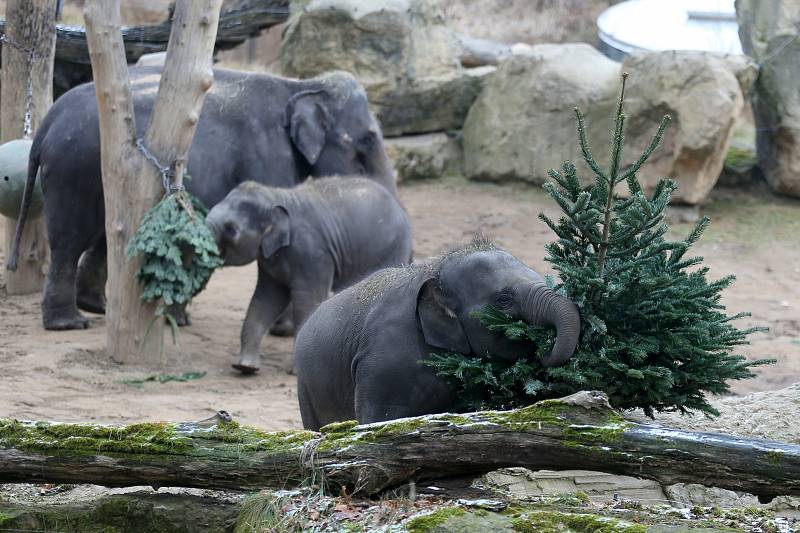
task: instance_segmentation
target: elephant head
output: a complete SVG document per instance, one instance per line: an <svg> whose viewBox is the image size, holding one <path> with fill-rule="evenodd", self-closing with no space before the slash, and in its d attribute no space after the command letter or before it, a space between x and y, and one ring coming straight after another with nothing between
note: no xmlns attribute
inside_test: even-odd
<svg viewBox="0 0 800 533"><path fill-rule="evenodd" d="M212 231L226 266L241 266L256 260L260 256L269 257L282 248L289 245L291 236L289 213L276 196L269 194L271 189L251 181L241 184L230 192L223 201L214 206L207 216L206 221Z"/></svg>
<svg viewBox="0 0 800 533"><path fill-rule="evenodd" d="M284 124L293 146L307 166L307 175L320 176L345 175L363 175L373 178L394 193L395 189L394 170L386 154L380 127L370 111L365 91L352 75L338 71L303 82L305 88L291 97L286 106Z"/></svg>
<svg viewBox="0 0 800 533"><path fill-rule="evenodd" d="M489 242L477 241L470 246L446 254L433 265L430 276L420 287L417 299L417 315L419 324L426 343L437 348L466 354L491 355L510 360L518 358L527 348L518 341L509 340L503 333L489 331L473 314L489 305L529 324L554 326L557 331L557 338L552 352L541 360L544 366L557 366L565 364L576 348L580 331L580 316L574 304L548 287L542 277L507 252L494 248Z"/></svg>

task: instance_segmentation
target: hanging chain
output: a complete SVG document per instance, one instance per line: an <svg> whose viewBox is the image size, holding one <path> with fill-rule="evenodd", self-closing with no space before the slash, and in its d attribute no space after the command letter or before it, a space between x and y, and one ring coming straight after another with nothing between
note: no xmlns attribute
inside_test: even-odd
<svg viewBox="0 0 800 533"><path fill-rule="evenodd" d="M32 135L32 122L33 100L33 76L32 69L35 58L35 54L34 50L26 47L12 40L5 34L0 35L0 42L7 44L14 48L27 55L27 84L26 105L23 123L23 139L30 139Z"/></svg>
<svg viewBox="0 0 800 533"><path fill-rule="evenodd" d="M162 178L162 184L167 194L184 191L185 189L182 183L178 184L174 182L175 173L171 167L169 166L162 165L154 154L147 148L142 139L136 139L136 146L142 155L156 167Z"/></svg>

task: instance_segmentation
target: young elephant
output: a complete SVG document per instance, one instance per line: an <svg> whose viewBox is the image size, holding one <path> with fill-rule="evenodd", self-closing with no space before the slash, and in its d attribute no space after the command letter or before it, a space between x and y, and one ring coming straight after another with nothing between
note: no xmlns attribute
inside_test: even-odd
<svg viewBox="0 0 800 533"><path fill-rule="evenodd" d="M308 181L293 189L269 187L253 182L241 183L208 213L207 221L213 232L226 265L241 266L258 259L258 281L242 327L240 361L232 366L246 374L260 369L260 340L291 302L295 327L299 327L313 310L334 291L350 286L378 269L409 263L411 258L411 234L408 216L393 194L384 187L367 178L351 177L329 177Z"/></svg>
<svg viewBox="0 0 800 533"><path fill-rule="evenodd" d="M353 419L366 423L452 410L454 401L447 384L433 369L419 363L431 353L454 352L475 355L490 354L512 360L532 349L522 341L511 341L501 333L489 331L471 313L482 309L489 304L531 324L556 326L557 338L552 352L540 362L547 367L565 364L576 347L580 330L579 314L573 303L548 288L540 276L517 259L484 240L476 239L472 243L421 263L383 270L326 301L310 316L296 337L295 352L299 402L304 428L315 430L330 422Z"/></svg>

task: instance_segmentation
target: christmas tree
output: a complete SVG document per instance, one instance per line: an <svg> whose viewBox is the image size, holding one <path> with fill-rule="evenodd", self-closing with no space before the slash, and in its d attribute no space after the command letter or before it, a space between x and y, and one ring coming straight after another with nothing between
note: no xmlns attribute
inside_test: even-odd
<svg viewBox="0 0 800 533"><path fill-rule="evenodd" d="M425 362L450 381L463 410L510 408L583 390L601 390L607 393L611 404L619 409L640 408L651 417L655 411L698 410L710 415L717 414L705 396L729 391L728 381L754 377L752 367L773 362L769 360L748 361L732 352L738 345L747 344L747 336L764 328L738 329L732 322L749 314L727 315L720 301L722 291L735 281L732 275L710 282L701 257L687 257L687 253L710 222L703 217L684 240L668 241L664 213L677 184L672 180L662 179L648 198L636 175L659 144L670 120L665 116L647 149L632 165L622 169L625 122L623 110L626 75L623 75L613 132L609 169L605 170L595 161L587 141L583 115L575 108L579 141L584 161L594 176L594 186L584 189L571 162L564 162L561 171L551 170L545 189L564 212L558 222L539 214L559 239L547 245L547 259L559 274L560 282L547 279L553 288L576 303L581 315L582 331L576 351L565 367L543 368L536 359L550 352L556 335L553 329L531 326L489 307L480 316L484 325L513 339L529 339L536 345L536 353L524 355L513 364L489 357L477 358L456 354L434 355ZM629 193L623 197L615 193L616 187L624 183Z"/></svg>

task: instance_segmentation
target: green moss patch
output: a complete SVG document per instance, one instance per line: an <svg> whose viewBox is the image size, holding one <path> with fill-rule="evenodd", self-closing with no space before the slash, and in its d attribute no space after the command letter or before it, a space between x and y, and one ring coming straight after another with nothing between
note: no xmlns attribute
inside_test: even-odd
<svg viewBox="0 0 800 533"><path fill-rule="evenodd" d="M527 512L512 521L512 526L515 531L522 533L539 533L545 531L572 531L578 533L647 533L647 526L628 523L617 519L588 514L576 514L548 511Z"/></svg>
<svg viewBox="0 0 800 533"><path fill-rule="evenodd" d="M15 420L0 420L0 444L24 450L68 450L76 452L85 451L95 453L99 451L126 454L136 453L157 454L186 453L189 448L190 439L176 432L174 425L166 423L144 423L115 427L87 424L33 423L20 422Z"/></svg>
<svg viewBox="0 0 800 533"><path fill-rule="evenodd" d="M464 515L466 512L462 507L445 507L430 513L411 518L406 524L406 528L409 533L423 533L432 531L452 518Z"/></svg>

